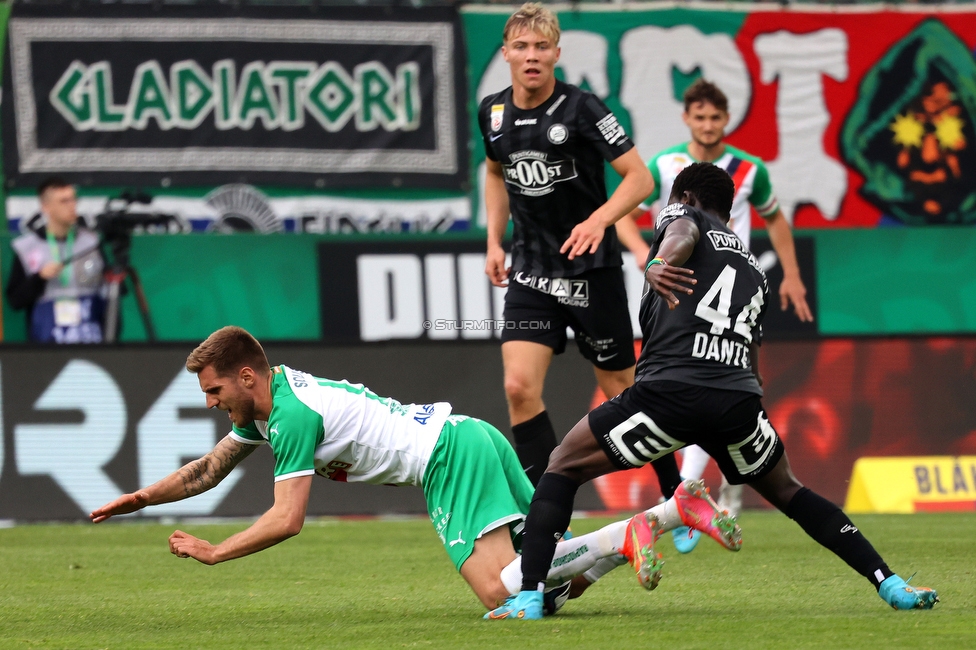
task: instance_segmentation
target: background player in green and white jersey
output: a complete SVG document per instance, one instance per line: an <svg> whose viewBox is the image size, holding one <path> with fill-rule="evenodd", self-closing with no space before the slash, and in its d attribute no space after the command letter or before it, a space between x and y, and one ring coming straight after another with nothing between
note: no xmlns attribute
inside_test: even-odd
<svg viewBox="0 0 976 650"><path fill-rule="evenodd" d="M674 180L683 169L696 162L709 162L725 170L734 180L735 193L728 227L749 247L751 231L751 205L764 220L771 244L777 255L783 271L783 280L779 288L781 309L786 310L791 304L800 321L809 322L814 318L806 299L806 289L800 275L791 229L774 194L767 169L762 160L724 142L725 129L729 121L727 97L717 86L703 79L698 79L685 91L683 119L690 131L691 140L664 150L653 157L647 164L655 181L654 190L645 203L617 224L618 237L635 255L639 264L643 265L649 250L636 225L635 219L661 197L669 198ZM710 458L698 445L692 445L685 449L682 459L681 475L683 479L700 479ZM718 504L736 516L741 507L742 486L730 486L723 478ZM699 540L693 531L679 529L674 532L677 548L683 552L690 552Z"/></svg>
<svg viewBox="0 0 976 650"><path fill-rule="evenodd" d="M511 445L495 427L478 419L453 414L450 403L406 404L376 395L362 385L319 378L283 365L271 368L260 342L240 327L225 327L212 334L190 354L185 367L197 375L208 407L227 411L233 429L211 452L146 488L122 496L91 513L93 523L149 506L184 499L213 488L259 445L269 444L275 457L274 505L251 526L216 545L178 530L169 539L170 552L182 558L193 558L210 565L258 552L301 532L314 474L338 481L422 487L430 518L447 553L483 604L490 609L518 591L522 578L515 544L534 492ZM623 552L627 520L561 543L550 576L564 602L569 590L568 580L591 568L601 558Z"/></svg>
<svg viewBox="0 0 976 650"><path fill-rule="evenodd" d="M813 315L806 301L806 290L799 272L791 229L774 194L767 169L762 160L726 143L724 130L729 121L727 97L717 86L700 78L685 90L683 119L690 130L691 140L660 152L647 163L655 182L651 195L629 216L637 218L661 197L669 197L674 180L683 169L695 162L709 162L725 170L732 177L736 187L729 227L747 246L751 241L751 205L765 221L770 240L783 268L784 278L779 290L781 307L784 311L792 304L797 317L804 322L813 321ZM642 239L633 219L624 219L617 223L618 236L642 263L650 248Z"/></svg>

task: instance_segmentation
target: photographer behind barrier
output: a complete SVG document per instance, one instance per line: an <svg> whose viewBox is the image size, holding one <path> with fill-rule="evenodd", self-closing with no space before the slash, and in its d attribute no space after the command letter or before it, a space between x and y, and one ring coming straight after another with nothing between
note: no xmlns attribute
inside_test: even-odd
<svg viewBox="0 0 976 650"><path fill-rule="evenodd" d="M29 341L45 343L100 343L104 340L105 290L105 261L99 247L99 237L95 232L78 224L76 189L62 178L52 177L42 182L38 189L43 219L32 219L25 232L11 243L15 254L6 293L11 308L26 309Z"/></svg>

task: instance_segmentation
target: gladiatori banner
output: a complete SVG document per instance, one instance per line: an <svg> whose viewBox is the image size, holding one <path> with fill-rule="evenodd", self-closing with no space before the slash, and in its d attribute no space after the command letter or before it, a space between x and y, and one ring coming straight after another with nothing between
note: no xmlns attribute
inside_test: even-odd
<svg viewBox="0 0 976 650"><path fill-rule="evenodd" d="M83 185L205 186L229 182L300 185L318 188L379 186L460 189L466 177L463 64L460 23L452 8L337 8L315 13L296 7L150 7L17 5L8 21L4 108L5 176L10 187L35 185L44 175L59 174Z"/></svg>
<svg viewBox="0 0 976 650"><path fill-rule="evenodd" d="M645 161L663 149L689 139L688 128L682 123L682 92L700 75L718 84L729 97L728 142L766 160L775 192L787 216L798 227L958 224L976 224L976 61L976 13L970 8L947 8L937 13L837 7L797 9L751 5L751 11L682 8L662 4L630 5L627 11L567 8L558 13L562 29L560 73L565 80L589 89L605 100L631 135ZM502 28L511 8L468 8L463 15L467 38L471 103L510 84L510 72L500 53ZM475 138L473 166L484 163L483 145ZM471 133L478 132L472 111Z"/></svg>

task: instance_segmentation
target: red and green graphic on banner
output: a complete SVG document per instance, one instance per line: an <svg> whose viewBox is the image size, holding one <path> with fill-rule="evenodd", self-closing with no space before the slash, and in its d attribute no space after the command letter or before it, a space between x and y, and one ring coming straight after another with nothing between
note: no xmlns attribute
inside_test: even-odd
<svg viewBox="0 0 976 650"><path fill-rule="evenodd" d="M618 114L645 160L664 148L689 139L681 118L683 90L700 75L718 84L729 97L730 120L727 142L767 160L776 195L796 227L852 227L976 223L976 61L976 12L911 13L884 11L817 12L803 11L747 12L677 9L620 12L580 11L559 13L562 29L560 77L594 91ZM498 50L507 11L471 10L463 15L469 54L472 133L478 134L473 115L478 99L509 84L509 71ZM473 170L483 161L483 149L475 136Z"/></svg>

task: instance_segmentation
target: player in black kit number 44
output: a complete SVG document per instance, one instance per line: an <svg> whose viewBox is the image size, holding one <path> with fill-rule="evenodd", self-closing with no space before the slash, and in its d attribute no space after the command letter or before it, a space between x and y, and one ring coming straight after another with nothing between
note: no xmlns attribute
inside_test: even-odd
<svg viewBox="0 0 976 650"><path fill-rule="evenodd" d="M642 300L640 317L645 343L637 367L635 385L584 417L556 448L534 494L525 527L522 548L523 590L487 616L494 619L541 619L542 588L558 534L568 526L578 486L608 472L638 467L690 444L700 444L718 464L731 484L747 483L819 542L870 581L884 601L896 609L930 609L938 600L935 590L910 586L893 572L840 508L804 486L793 476L783 445L763 411L757 358L763 317L769 297L766 277L752 254L726 226L735 189L727 172L709 163L695 163L681 172L675 181L668 206L660 214L645 274L649 287ZM653 549L664 523L643 512L630 521L626 536L634 538L629 559L645 585L658 584L644 574L660 571L661 558ZM699 508L689 516L713 519L711 535L735 551L739 527L705 495L709 508ZM674 496L681 519L689 520L680 502L705 493L702 481L687 480L679 486Z"/></svg>

